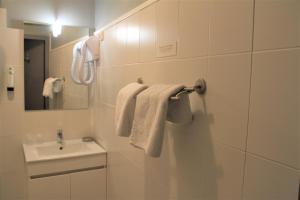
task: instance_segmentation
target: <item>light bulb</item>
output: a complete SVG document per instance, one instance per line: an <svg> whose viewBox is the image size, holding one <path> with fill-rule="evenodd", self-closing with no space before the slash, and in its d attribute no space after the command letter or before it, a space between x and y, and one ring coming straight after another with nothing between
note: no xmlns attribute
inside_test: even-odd
<svg viewBox="0 0 300 200"><path fill-rule="evenodd" d="M57 37L61 34L62 30L62 26L60 22L59 21L55 21L52 25L52 33L54 37Z"/></svg>

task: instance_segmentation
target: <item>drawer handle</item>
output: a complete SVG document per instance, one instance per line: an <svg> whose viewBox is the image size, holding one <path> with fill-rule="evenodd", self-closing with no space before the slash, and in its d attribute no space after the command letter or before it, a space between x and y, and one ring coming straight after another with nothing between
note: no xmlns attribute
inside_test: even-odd
<svg viewBox="0 0 300 200"><path fill-rule="evenodd" d="M30 180L31 179L46 178L47 177L63 175L68 174L80 172L87 171L95 170L99 169L103 169L106 168L106 165L102 166L92 167L87 168L71 170L64 171L58 172L56 172L45 174L36 175L30 176Z"/></svg>

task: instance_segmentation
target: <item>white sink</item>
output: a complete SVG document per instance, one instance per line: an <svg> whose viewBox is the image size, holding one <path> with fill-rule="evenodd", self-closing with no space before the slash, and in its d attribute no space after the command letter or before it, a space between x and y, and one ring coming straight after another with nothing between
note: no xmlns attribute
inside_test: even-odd
<svg viewBox="0 0 300 200"><path fill-rule="evenodd" d="M79 157L91 155L104 154L107 152L95 142L83 142L83 141L79 139L77 140L65 140L64 143L63 148L61 148L62 146L55 141L56 142L49 142L38 144L33 144L29 145L27 144L23 144L24 153L25 155L25 159L27 163L34 162L47 161L59 159Z"/></svg>

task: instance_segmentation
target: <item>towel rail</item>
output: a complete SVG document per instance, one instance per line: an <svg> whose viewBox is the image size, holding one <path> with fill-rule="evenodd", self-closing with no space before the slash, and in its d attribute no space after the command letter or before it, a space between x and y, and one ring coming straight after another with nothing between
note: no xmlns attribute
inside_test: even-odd
<svg viewBox="0 0 300 200"><path fill-rule="evenodd" d="M195 84L194 86L190 87L186 87L181 90L171 97L170 96L170 100L179 100L181 95L184 95L189 94L195 92L200 95L201 95L205 94L206 90L206 81L203 79L198 79ZM137 81L138 83L142 84L143 82L142 78L138 78Z"/></svg>

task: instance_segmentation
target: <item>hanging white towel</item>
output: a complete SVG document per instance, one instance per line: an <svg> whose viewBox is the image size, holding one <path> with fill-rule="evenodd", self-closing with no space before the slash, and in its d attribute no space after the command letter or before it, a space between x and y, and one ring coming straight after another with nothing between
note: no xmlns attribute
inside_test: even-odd
<svg viewBox="0 0 300 200"><path fill-rule="evenodd" d="M154 157L160 156L163 140L164 127L167 115L169 98L173 95L185 87L182 85L153 85L139 94L136 101L136 107L134 117L130 142L133 145L144 150L147 155Z"/></svg>
<svg viewBox="0 0 300 200"><path fill-rule="evenodd" d="M116 131L117 135L127 137L130 135L132 126L132 122L135 109L136 99L137 94L139 94L139 93L147 88L147 86L142 84L136 83L130 83L120 90L117 97L116 107L115 118L115 123Z"/></svg>
<svg viewBox="0 0 300 200"><path fill-rule="evenodd" d="M51 78L47 78L44 83L43 91L43 95L44 97L48 97L52 99L53 97L53 85L56 80L57 80L59 79L55 78L49 77Z"/></svg>

